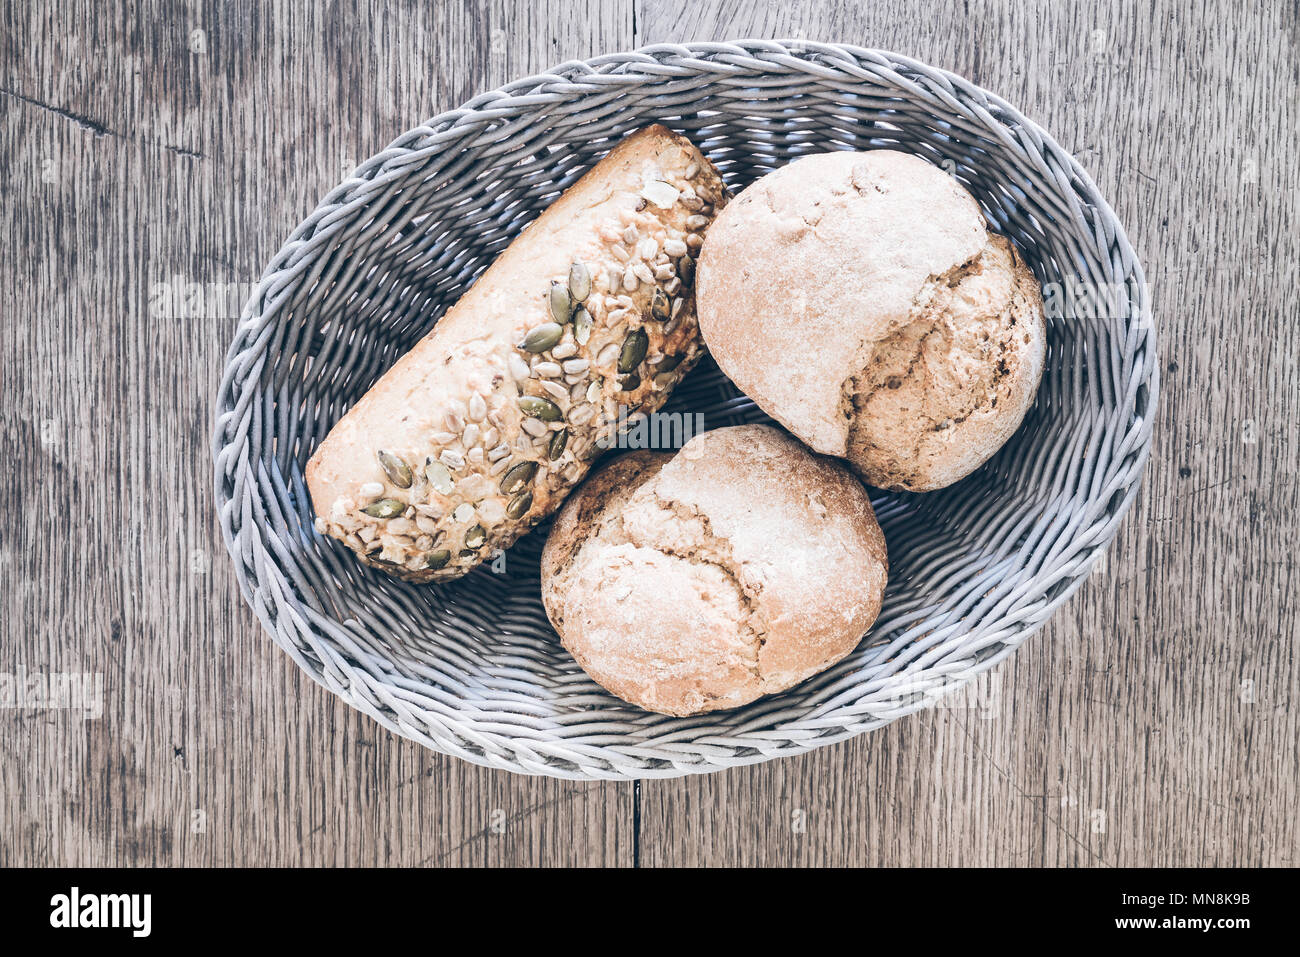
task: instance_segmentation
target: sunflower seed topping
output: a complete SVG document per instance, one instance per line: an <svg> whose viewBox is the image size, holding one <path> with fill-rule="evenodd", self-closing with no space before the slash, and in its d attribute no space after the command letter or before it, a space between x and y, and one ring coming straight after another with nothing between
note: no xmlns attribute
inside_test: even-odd
<svg viewBox="0 0 1300 957"><path fill-rule="evenodd" d="M612 365L617 359L619 352L619 345L616 343L610 343L603 347L597 357L596 362L598 366L605 367Z"/></svg>
<svg viewBox="0 0 1300 957"><path fill-rule="evenodd" d="M518 383L527 380L530 376L530 370L528 364L517 354L511 353L508 359L508 365L511 375Z"/></svg>
<svg viewBox="0 0 1300 957"><path fill-rule="evenodd" d="M568 399L568 389L562 384L550 379L539 382L542 388L555 398L562 401Z"/></svg>
<svg viewBox="0 0 1300 957"><path fill-rule="evenodd" d="M596 408L594 405L585 403L574 408L570 413L569 422L576 426L581 426L587 424L595 416Z"/></svg>
<svg viewBox="0 0 1300 957"><path fill-rule="evenodd" d="M660 208L665 209L671 208L680 195L679 190L670 184L659 180L646 180L640 194L651 203Z"/></svg>

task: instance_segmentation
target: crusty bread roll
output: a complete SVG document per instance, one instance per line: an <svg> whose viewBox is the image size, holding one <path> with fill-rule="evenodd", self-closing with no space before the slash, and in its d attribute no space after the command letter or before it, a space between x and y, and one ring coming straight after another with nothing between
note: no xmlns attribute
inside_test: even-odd
<svg viewBox="0 0 1300 957"><path fill-rule="evenodd" d="M701 354L692 296L694 265L705 229L727 196L719 174L690 142L659 125L628 136L521 234L421 342L397 362L335 426L311 459L305 471L320 531L346 542L364 561L409 581L458 578L551 513L585 473L622 406L653 412Z"/></svg>
<svg viewBox="0 0 1300 957"><path fill-rule="evenodd" d="M697 303L702 334L719 367L758 405L818 452L847 457L867 482L880 487L921 491L950 485L983 464L1015 432L1034 399L1044 363L1046 337L1039 286L1011 244L989 233L975 199L952 178L919 158L890 150L865 153L835 152L804 157L764 177L739 194L711 228L699 264Z"/></svg>
<svg viewBox="0 0 1300 957"><path fill-rule="evenodd" d="M885 542L865 490L841 464L815 455L776 428L754 425L719 429L694 437L675 454L644 451L625 455L593 474L560 511L542 554L542 577L544 607L564 644L591 677L617 696L656 713L687 715L734 707L788 688L840 660L857 645L879 613L887 576Z"/></svg>

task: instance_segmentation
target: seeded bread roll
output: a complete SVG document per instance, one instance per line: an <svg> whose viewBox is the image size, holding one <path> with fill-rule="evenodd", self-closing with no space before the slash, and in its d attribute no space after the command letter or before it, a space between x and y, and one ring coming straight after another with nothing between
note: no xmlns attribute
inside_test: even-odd
<svg viewBox="0 0 1300 957"><path fill-rule="evenodd" d="M461 576L552 512L584 475L617 421L619 408L655 411L702 353L692 295L695 258L702 244L702 232L727 197L718 172L688 140L655 125L627 137L521 234L421 342L397 362L335 426L311 459L305 471L320 531L343 541L367 563L410 581L446 580Z"/></svg>
<svg viewBox="0 0 1300 957"><path fill-rule="evenodd" d="M692 438L676 455L645 451L625 455L593 474L560 511L542 554L542 583L545 608L564 645L593 679L624 700L649 710L672 715L687 715L740 706L761 696L782 691L839 661L857 645L879 613L887 576L885 542L864 487L838 462L817 456L776 428L753 425L714 430Z"/></svg>
<svg viewBox="0 0 1300 957"><path fill-rule="evenodd" d="M1044 362L1046 339L1039 286L1007 240L989 233L975 199L952 178L919 158L889 150L866 153L836 152L802 158L758 180L736 198L710 230L700 261L697 296L702 334L719 367L762 408L818 452L846 457L868 482L879 487L923 491L950 485L983 464L1015 432L1035 397Z"/></svg>

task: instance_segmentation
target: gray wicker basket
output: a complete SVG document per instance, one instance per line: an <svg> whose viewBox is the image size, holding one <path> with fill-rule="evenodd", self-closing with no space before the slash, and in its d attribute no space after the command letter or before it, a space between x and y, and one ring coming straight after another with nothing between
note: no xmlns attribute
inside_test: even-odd
<svg viewBox="0 0 1300 957"><path fill-rule="evenodd" d="M308 675L386 727L432 748L484 765L569 778L660 777L707 771L800 753L868 731L924 706L1006 657L1077 588L1136 494L1149 449L1157 385L1157 358L1142 272L1122 229L1086 174L1050 137L998 98L950 74L890 53L812 42L745 41L659 46L567 64L482 96L401 136L328 195L271 261L239 324L218 394L214 449L219 520L244 594L271 635ZM332 425L393 361L412 346L521 229L626 133L653 122L684 132L716 162L734 189L802 154L827 150L889 148L910 151L954 173L980 201L993 225L1017 243L1043 283L1066 294L1050 319L1047 367L1036 405L1013 441L988 465L955 487L924 495L878 494L874 498L891 553L891 581L881 618L856 651L830 670L782 694L731 712L679 719L642 712L601 691L560 646L540 603L538 561L545 525L507 553L504 574L485 567L445 587L406 585L366 568L314 530L302 465ZM764 418L707 362L674 394L669 410L703 412L710 428ZM1081 292L1092 290L1103 308L1078 308Z"/></svg>

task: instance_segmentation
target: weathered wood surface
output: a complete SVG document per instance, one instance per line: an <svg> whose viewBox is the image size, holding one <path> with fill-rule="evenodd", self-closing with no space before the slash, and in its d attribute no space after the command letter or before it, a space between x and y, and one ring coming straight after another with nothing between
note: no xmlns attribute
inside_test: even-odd
<svg viewBox="0 0 1300 957"><path fill-rule="evenodd" d="M0 864L87 864L1292 864L1299 864L1296 570L1300 315L1295 303L1300 202L1297 12L1293 5L946 2L511 2L271 4L143 0L127 15L90 2L7 2L0 37L0 162L6 254L0 262L5 450L0 555L5 580L0 672L103 673L103 717L33 707L0 711ZM806 36L890 48L968 76L1019 106L1079 157L1128 226L1152 284L1164 374L1156 446L1144 489L1104 564L1054 621L957 707L915 715L874 734L806 756L702 778L628 785L576 785L481 770L393 737L313 685L274 647L240 599L213 515L208 445L212 397L240 303L281 240L343 174L402 130L479 92L560 61L666 40Z"/></svg>

